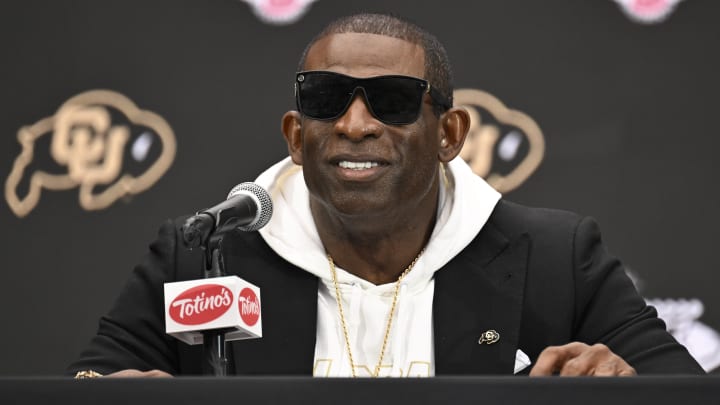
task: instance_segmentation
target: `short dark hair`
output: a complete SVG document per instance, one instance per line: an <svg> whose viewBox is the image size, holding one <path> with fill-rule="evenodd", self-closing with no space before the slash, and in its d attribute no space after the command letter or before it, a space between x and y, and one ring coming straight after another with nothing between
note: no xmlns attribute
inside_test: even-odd
<svg viewBox="0 0 720 405"><path fill-rule="evenodd" d="M363 13L344 17L334 20L309 42L302 54L297 71L304 70L306 58L310 48L319 40L329 35L343 33L364 33L388 36L404 40L422 47L425 55L425 78L438 92L443 101L434 103L434 111L438 115L446 110L448 106L452 106L453 100L453 82L450 63L445 48L434 35L412 23L391 15Z"/></svg>

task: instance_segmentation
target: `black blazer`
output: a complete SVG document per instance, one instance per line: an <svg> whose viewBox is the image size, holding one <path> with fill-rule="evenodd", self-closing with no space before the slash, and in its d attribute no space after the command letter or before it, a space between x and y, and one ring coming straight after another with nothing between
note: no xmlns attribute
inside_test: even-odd
<svg viewBox="0 0 720 405"><path fill-rule="evenodd" d="M595 221L564 211L530 208L500 200L483 229L465 249L435 274L433 310L436 374L513 374L516 349L522 349L534 362L544 347L576 341L606 344L640 373L703 373L702 369L681 345L666 332L664 324L638 294L619 261L607 253ZM98 332L78 360L69 366L68 373L90 369L104 374L123 369L159 369L174 374L200 374L201 348L176 341L164 333L163 282L201 278L202 252L186 250L179 242L183 217L163 225L144 260L134 271L109 313L100 319ZM223 252L228 275L237 275L262 288L263 338L229 343L229 351L232 374L312 375L316 329L318 278L275 255L257 232L238 233L225 237ZM481 333L491 329L497 331L501 338L493 345L477 344Z"/></svg>

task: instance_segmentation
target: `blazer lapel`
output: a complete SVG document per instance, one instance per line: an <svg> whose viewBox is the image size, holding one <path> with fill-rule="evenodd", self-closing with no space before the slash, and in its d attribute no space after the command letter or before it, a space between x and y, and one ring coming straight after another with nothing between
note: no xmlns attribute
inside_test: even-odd
<svg viewBox="0 0 720 405"><path fill-rule="evenodd" d="M235 274L260 287L263 338L235 341L228 345L228 358L231 363L231 372L242 374L312 375L316 333L317 299L318 279L309 273L291 264L278 256L257 236L242 235L246 237L233 239L232 249L225 249L226 270L229 275Z"/></svg>
<svg viewBox="0 0 720 405"><path fill-rule="evenodd" d="M510 240L489 222L470 245L435 275L435 289L433 307L435 346L436 374L513 374L522 311L524 286L529 243L528 236L524 234ZM480 342L482 334L488 332L485 340Z"/></svg>

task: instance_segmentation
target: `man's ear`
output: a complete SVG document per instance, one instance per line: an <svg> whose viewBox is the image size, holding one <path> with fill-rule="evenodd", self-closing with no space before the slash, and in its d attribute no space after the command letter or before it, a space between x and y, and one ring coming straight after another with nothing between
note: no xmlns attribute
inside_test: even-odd
<svg viewBox="0 0 720 405"><path fill-rule="evenodd" d="M439 141L438 158L441 162L446 163L452 160L460 153L469 130L470 124L470 119L469 115L465 109L461 107L453 107L441 115L439 125Z"/></svg>
<svg viewBox="0 0 720 405"><path fill-rule="evenodd" d="M302 126L300 113L296 111L288 111L283 115L281 123L281 128L288 147L289 154L295 164L302 165L302 132L301 130Z"/></svg>

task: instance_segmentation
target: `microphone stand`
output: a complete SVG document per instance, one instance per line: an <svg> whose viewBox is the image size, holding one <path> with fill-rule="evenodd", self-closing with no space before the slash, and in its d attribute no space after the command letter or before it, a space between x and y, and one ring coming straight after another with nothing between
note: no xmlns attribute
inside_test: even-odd
<svg viewBox="0 0 720 405"><path fill-rule="evenodd" d="M228 372L228 361L226 355L226 345L225 336L227 329L220 329L203 331L203 354L202 369L204 375L223 376L227 376ZM225 267L223 257L221 252L222 242L222 235L216 238L211 237L206 246L203 246L204 256L204 268L203 275L206 279L225 276Z"/></svg>

